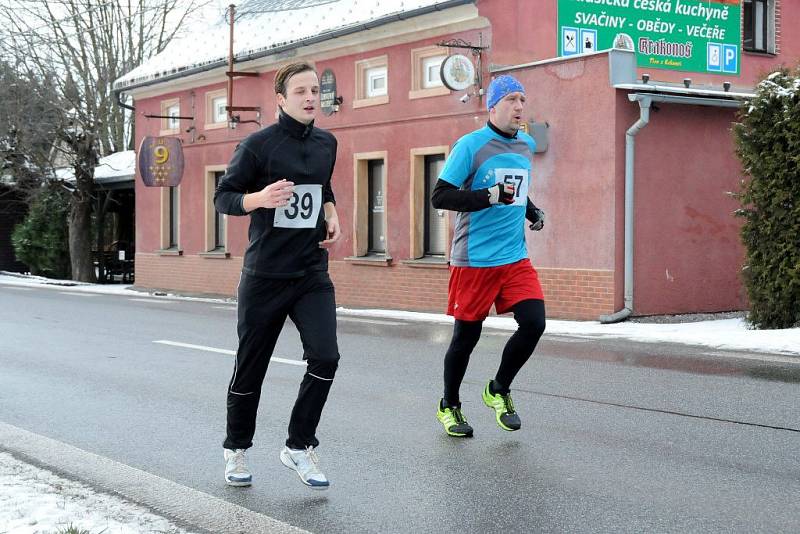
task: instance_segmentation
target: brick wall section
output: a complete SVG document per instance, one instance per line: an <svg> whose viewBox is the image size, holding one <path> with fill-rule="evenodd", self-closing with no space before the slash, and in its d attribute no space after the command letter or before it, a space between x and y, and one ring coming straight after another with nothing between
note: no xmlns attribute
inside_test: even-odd
<svg viewBox="0 0 800 534"><path fill-rule="evenodd" d="M412 267L402 264L386 266L352 264L345 261L331 261L330 272L336 288L338 306L358 308L379 308L443 313L446 309L449 272L446 268ZM150 289L159 289L192 294L234 296L242 263L241 258L211 259L198 256L167 256L138 253L136 257L136 287ZM596 320L599 315L614 312L613 270L552 269L540 268L538 272L545 295L548 318L558 319Z"/></svg>
<svg viewBox="0 0 800 534"><path fill-rule="evenodd" d="M442 313L446 310L449 273L446 267L432 268L409 267L403 264L387 267L367 265L352 265L346 262L330 262L330 272L336 286L338 305L365 308L383 308Z"/></svg>
<svg viewBox="0 0 800 534"><path fill-rule="evenodd" d="M538 272L545 296L547 316L551 318L579 320L595 320L601 315L615 312L614 305L614 287L613 282L614 272L609 270L556 269L538 268Z"/></svg>
<svg viewBox="0 0 800 534"><path fill-rule="evenodd" d="M213 259L195 255L179 256L172 256L153 254L137 253L135 260L135 287L147 289L161 289L189 294L234 296L239 279L243 258Z"/></svg>

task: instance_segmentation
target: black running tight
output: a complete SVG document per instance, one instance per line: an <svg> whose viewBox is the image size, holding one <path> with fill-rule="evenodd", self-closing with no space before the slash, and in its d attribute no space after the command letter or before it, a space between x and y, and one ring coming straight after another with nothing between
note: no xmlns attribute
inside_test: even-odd
<svg viewBox="0 0 800 534"><path fill-rule="evenodd" d="M544 301L531 299L519 302L512 309L518 328L508 341L503 352L499 369L495 377L496 384L507 390L522 367L532 354L545 328L545 310ZM444 360L444 401L446 405L455 406L459 405L459 389L468 365L470 356L480 337L483 321L466 321L456 320L452 339Z"/></svg>

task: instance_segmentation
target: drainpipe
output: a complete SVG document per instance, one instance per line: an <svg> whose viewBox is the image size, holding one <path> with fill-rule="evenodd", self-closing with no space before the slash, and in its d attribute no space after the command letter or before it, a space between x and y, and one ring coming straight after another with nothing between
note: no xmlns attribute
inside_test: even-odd
<svg viewBox="0 0 800 534"><path fill-rule="evenodd" d="M638 100L640 107L640 118L626 131L625 178L624 241L624 308L610 315L601 315L598 320L604 324L616 323L624 320L632 314L633 308L633 241L634 211L634 168L635 136L649 123L650 107L652 101L651 97L640 95L629 95L630 100Z"/></svg>
<svg viewBox="0 0 800 534"><path fill-rule="evenodd" d="M135 112L135 107L129 105L122 101L122 95L124 91L121 89L114 89L112 92L115 98L117 104L121 107Z"/></svg>
<svg viewBox="0 0 800 534"><path fill-rule="evenodd" d="M649 122L650 110L652 102L728 108L740 108L742 100L727 98L691 97L662 94L633 93L628 95L630 102L639 102L640 110L640 117L626 132L625 203L624 279L624 308L610 315L603 315L599 317L599 321L604 324L619 322L630 316L633 311L633 240L634 210L633 206L634 198L634 165L635 137Z"/></svg>

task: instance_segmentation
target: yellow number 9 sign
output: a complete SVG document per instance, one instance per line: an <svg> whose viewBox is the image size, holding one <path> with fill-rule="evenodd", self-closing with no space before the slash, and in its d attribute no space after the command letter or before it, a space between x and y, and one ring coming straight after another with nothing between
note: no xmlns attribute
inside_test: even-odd
<svg viewBox="0 0 800 534"><path fill-rule="evenodd" d="M168 161L169 157L169 152L168 148L162 145L159 145L154 148L155 163L159 165L163 165Z"/></svg>
<svg viewBox="0 0 800 534"><path fill-rule="evenodd" d="M184 168L184 160L181 141L178 137L145 137L141 142L137 156L138 170L146 186L165 187L173 187L180 184Z"/></svg>

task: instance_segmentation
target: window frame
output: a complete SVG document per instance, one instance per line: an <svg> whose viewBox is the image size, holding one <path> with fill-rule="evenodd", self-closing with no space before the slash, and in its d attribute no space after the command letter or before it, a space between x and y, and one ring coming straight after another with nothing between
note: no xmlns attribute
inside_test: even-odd
<svg viewBox="0 0 800 534"><path fill-rule="evenodd" d="M390 207L387 201L387 191L389 168L388 151L376 151L374 152L354 153L353 221L353 257L347 259L351 260L368 259L387 262L391 260L390 251L390 243L388 237L388 226ZM384 252L380 254L370 254L369 247L370 232L369 217L369 161L383 160L384 170L382 181L384 200L383 210L384 244Z"/></svg>
<svg viewBox="0 0 800 534"><path fill-rule="evenodd" d="M385 222L386 200L386 192L385 188L386 180L386 167L385 160L381 159L372 159L367 161L367 227L367 256L386 255L386 226ZM380 186L381 204L380 217L382 224L383 236L382 251L374 241L374 229L373 222L376 209L376 205L373 201L374 187L375 180L373 180L372 169L379 161L381 167Z"/></svg>
<svg viewBox="0 0 800 534"><path fill-rule="evenodd" d="M426 87L424 82L427 76L424 67L425 61L431 58L441 56L443 61L449 55L446 48L434 45L411 50L411 88L408 95L409 99L426 98L436 96L450 95L451 91L443 84L436 86Z"/></svg>
<svg viewBox="0 0 800 534"><path fill-rule="evenodd" d="M216 174L226 172L226 165L213 165L205 167L204 171L205 181L204 193L205 197L204 216L205 235L204 242L204 251L200 256L209 257L219 257L226 258L230 257L229 250L229 216L218 213L214 205L214 196L216 189ZM217 224L222 217L223 225L222 245L220 246L217 240Z"/></svg>
<svg viewBox="0 0 800 534"><path fill-rule="evenodd" d="M180 254L182 251L180 244L181 240L181 227L180 223L181 201L181 192L180 185L172 187L161 187L161 193L160 198L161 210L160 225L161 229L160 244L160 251L164 253ZM175 201L176 209L172 211L172 203L171 192L174 192L176 196ZM172 240L174 229L174 242ZM175 224L173 228L173 220Z"/></svg>
<svg viewBox="0 0 800 534"><path fill-rule="evenodd" d="M218 90L207 92L205 96L205 121L204 130L225 128L228 126L227 115L226 111L224 120L218 122L216 115L214 101L220 98L225 98L225 105L227 106L227 89L220 89Z"/></svg>
<svg viewBox="0 0 800 534"><path fill-rule="evenodd" d="M388 58L386 55L355 61L355 97L352 103L352 107L356 109L369 106L388 104L390 96ZM371 96L367 86L369 80L368 76L368 72L378 68L385 68L386 92L382 94Z"/></svg>
<svg viewBox="0 0 800 534"><path fill-rule="evenodd" d="M413 148L410 151L410 165L411 173L409 197L410 207L410 261L432 259L437 262L446 263L450 258L450 250L452 238L451 226L453 218L449 212L445 215L445 229L446 241L444 257L438 255L434 256L425 254L425 235L427 223L425 216L425 205L431 200L426 198L425 191L425 176L426 156L437 155L443 155L446 160L450 152L450 145Z"/></svg>
<svg viewBox="0 0 800 534"><path fill-rule="evenodd" d="M162 118L161 117L159 135L162 136L180 134L180 119L174 119L175 125L172 118L166 118L170 113L171 108L177 107L177 116L181 116L180 107L180 98L174 98L161 101L160 106Z"/></svg>
<svg viewBox="0 0 800 534"><path fill-rule="evenodd" d="M746 52L758 54L771 54L773 55L777 53L776 33L776 0L744 0L742 4L742 49ZM764 17L763 28L758 28L756 22L755 13L757 4L763 5L764 9ZM757 37L756 33L760 33L760 38L763 39L763 47L756 48ZM751 14L749 24L746 16L749 8ZM749 46L747 37L751 33Z"/></svg>

